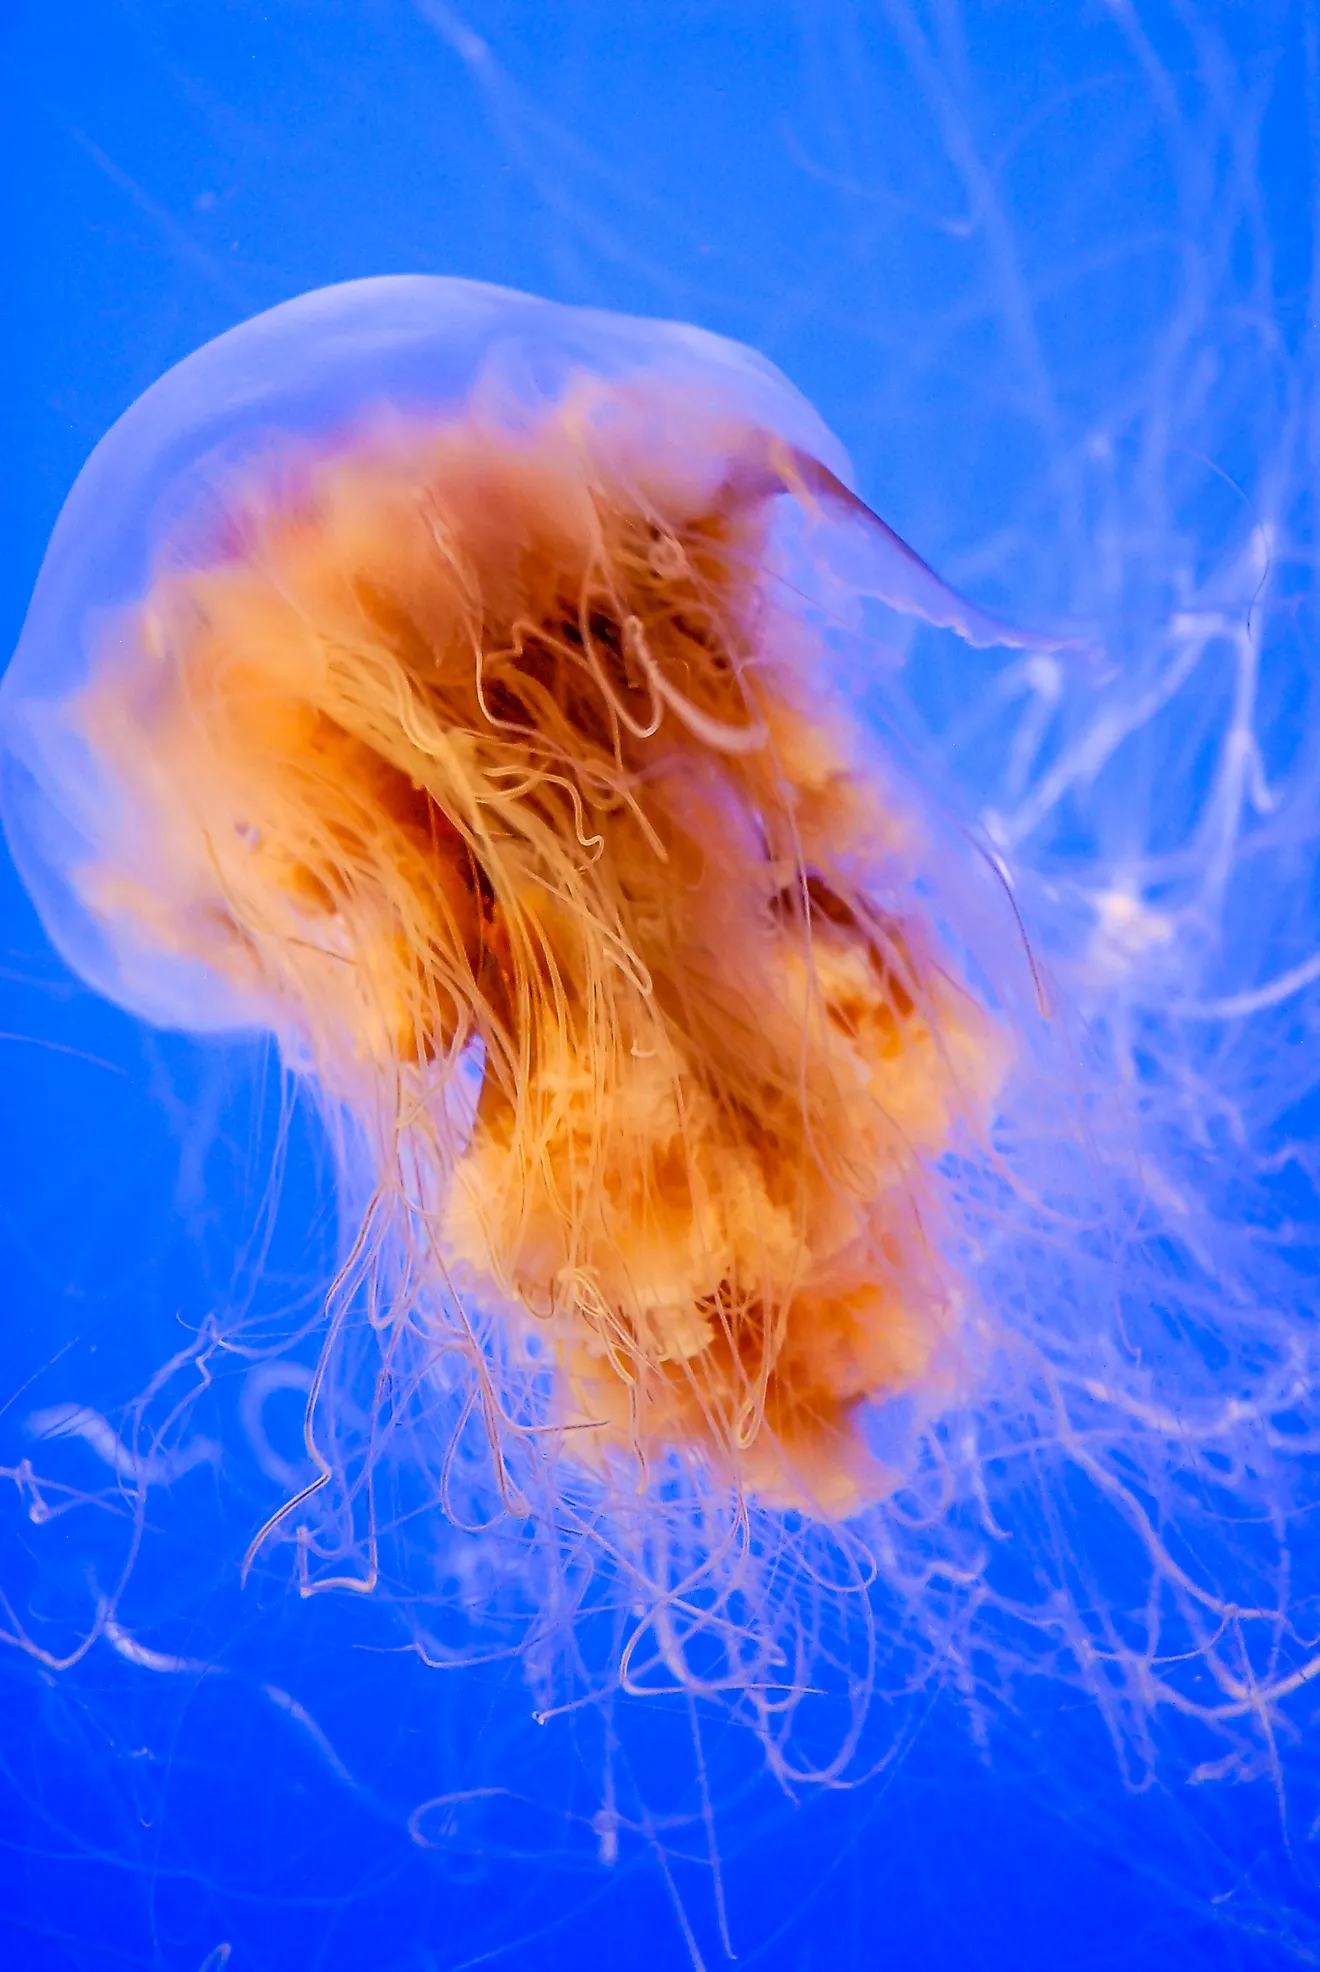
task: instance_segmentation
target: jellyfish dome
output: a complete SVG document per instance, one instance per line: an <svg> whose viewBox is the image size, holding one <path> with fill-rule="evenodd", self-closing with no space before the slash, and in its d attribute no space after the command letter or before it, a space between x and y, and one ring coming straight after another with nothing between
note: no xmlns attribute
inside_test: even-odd
<svg viewBox="0 0 1320 1972"><path fill-rule="evenodd" d="M169 559L223 558L224 503L244 484L293 509L298 476L371 431L437 428L466 414L509 437L564 398L575 378L644 378L674 390L704 382L728 414L780 432L837 469L843 454L804 401L757 355L689 327L645 323L564 308L471 281L403 277L359 281L309 294L244 323L175 367L132 406L90 458L64 510L43 565L23 635L4 684L6 830L49 933L77 972L111 997L166 1025L225 1028L245 1020L236 1001L177 954L173 968L158 949L140 975L70 886L69 873L104 836L112 793L54 712L108 663L110 646Z"/></svg>
<svg viewBox="0 0 1320 1972"><path fill-rule="evenodd" d="M987 910L1002 946L1010 916L992 871L862 732L849 701L872 656L858 616L868 600L956 629L968 642L1023 641L949 592L849 489L846 459L810 408L761 357L696 329L583 312L458 280L399 278L356 282L289 302L219 338L150 388L92 455L59 521L1 703L6 830L52 938L79 975L152 1022L197 1030L262 1028L355 1130L373 1209L393 1216L397 1309L465 1354L499 1459L548 1430L568 1468L645 1479L676 1459L739 1496L829 1521L847 1517L896 1483L866 1421L888 1398L948 1387L967 1346L939 1162L982 1140L1010 1057L1016 973L976 946Z"/></svg>

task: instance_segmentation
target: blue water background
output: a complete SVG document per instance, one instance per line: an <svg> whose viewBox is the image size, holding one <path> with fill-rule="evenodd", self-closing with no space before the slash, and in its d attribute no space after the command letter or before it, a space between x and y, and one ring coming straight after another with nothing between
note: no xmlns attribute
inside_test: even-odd
<svg viewBox="0 0 1320 1972"><path fill-rule="evenodd" d="M1210 459L1201 512L1207 543L1231 526L1260 461L1257 431L1232 388L1241 307L1298 362L1312 321L1314 21L1307 6L1067 7L508 0L452 10L437 0L11 0L0 33L8 207L0 642L12 647L51 524L90 446L162 369L239 319L301 290L357 275L410 270L464 274L590 305L693 320L765 349L844 437L867 497L909 540L990 606L1066 612L1093 515L1071 511L1060 465L1092 423L1149 387L1150 352L1186 298L1184 251L1210 131L1250 112L1256 231L1204 298L1198 345L1227 351L1196 442ZM591 1787L569 1731L535 1727L516 1672L463 1680L424 1669L371 1604L238 1583L238 1563L263 1509L218 1458L181 1477L143 1542L117 1645L105 1635L67 1672L0 1648L0 1963L20 1971L446 1972L468 1963L621 1972L687 1964L679 1906L708 1965L723 1952L699 1838L631 1840L610 1869L546 1801L579 1811ZM334 1245L313 1131L295 1125L275 1237L254 1285L246 1250L274 1140L277 1081L270 1063L147 1033L66 977L7 867L1 872L0 1383L0 1582L14 1626L67 1649L122 1570L132 1542L95 1446L67 1472L99 1502L34 1528L20 1474L26 1418L65 1402L113 1416L241 1285L275 1315L327 1267ZM766 1972L1285 1965L1313 1895L1284 1842L1271 1789L1125 1791L1095 1721L1047 1689L983 1758L940 1700L884 1784L793 1805L754 1791L724 1809L719 1835L732 1941L742 1965ZM538 1807L422 1849L408 1838L410 1805L507 1764L532 1777ZM673 1712L659 1714L643 1750L655 1799L679 1794L691 1743ZM201 1394L197 1430L222 1432L223 1405Z"/></svg>

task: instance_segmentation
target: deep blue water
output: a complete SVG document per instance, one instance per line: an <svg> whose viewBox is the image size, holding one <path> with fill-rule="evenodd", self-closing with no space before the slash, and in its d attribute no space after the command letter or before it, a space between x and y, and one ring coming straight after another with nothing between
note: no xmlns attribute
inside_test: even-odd
<svg viewBox="0 0 1320 1972"><path fill-rule="evenodd" d="M1281 456L1286 418L1314 419L1316 24L1307 4L1046 6L507 0L452 9L438 0L13 0L1 26L9 300L0 641L12 648L51 525L91 445L164 368L241 318L308 288L373 272L452 272L599 307L692 320L766 350L843 436L868 499L923 552L987 603L1051 620L1113 605L1128 625L1172 558L1213 565ZM0 1646L0 1962L26 1972L125 1967L165 1972L452 1972L471 1963L615 1972L687 1964L684 1922L708 1966L723 1962L710 1864L693 1823L686 1719L660 1706L629 1743L659 1824L608 1867L594 1859L591 1731L535 1724L515 1668L433 1672L405 1653L388 1605L346 1595L302 1601L275 1570L240 1588L242 1552L272 1502L233 1434L237 1379L187 1396L204 1457L159 1490L136 1528L101 1442L65 1437L44 1524L32 1519L33 1417L70 1404L115 1420L202 1324L240 1297L290 1329L334 1249L315 1131L296 1120L269 1248L250 1246L277 1132L278 1076L260 1051L211 1049L139 1028L63 972L7 864L0 873L0 1281L0 1628L61 1658L127 1578L116 1621L68 1668ZM796 1803L750 1784L746 1750L716 1741L712 1767L729 1936L740 1963L773 1972L961 1967L1255 1967L1318 1962L1320 1921L1306 1822L1288 1831L1271 1781L1190 1789L1174 1770L1131 1792L1086 1703L1043 1683L981 1753L948 1696L906 1722L907 1752L877 1783ZM416 1803L509 1776L529 1805L476 1799L426 1848L408 1836ZM1187 751L1129 766L1144 823L1202 771ZM994 766L971 739L948 743L946 769L974 794ZM957 689L931 676L929 721L957 738ZM1057 865L1094 848L1080 823L1048 845ZM1120 790L1101 817L1117 838L1132 822ZM1314 852L1300 846L1291 881L1309 896ZM1127 558L1106 589L1099 572L1120 538ZM1218 250L1210 235L1229 204L1241 214ZM1303 1781L1317 1761L1304 1742L1287 1752ZM1118 460L1102 486L1077 461Z"/></svg>

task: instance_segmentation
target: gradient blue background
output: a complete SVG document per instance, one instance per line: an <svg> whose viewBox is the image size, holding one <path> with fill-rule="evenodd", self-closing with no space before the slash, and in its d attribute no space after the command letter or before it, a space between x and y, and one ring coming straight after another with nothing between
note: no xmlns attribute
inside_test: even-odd
<svg viewBox="0 0 1320 1972"><path fill-rule="evenodd" d="M1188 459L1209 458L1195 511L1209 554L1261 465L1260 399L1241 324L1251 315L1283 363L1305 364L1313 317L1315 21L1307 4L890 6L839 0L471 0L462 12L424 0L10 0L0 32L7 291L0 641L11 648L51 524L83 458L108 425L166 366L237 320L300 290L360 274L412 270L472 275L579 303L694 320L762 347L817 404L854 454L865 494L922 551L986 602L1048 616L1075 607L1097 525L1075 462L1101 426L1134 451L1127 492L1139 500L1141 437L1165 400ZM0 1649L0 1964L29 1972L138 1967L156 1972L451 1972L470 1963L619 1972L688 1962L670 1891L644 1842L601 1870L572 1820L481 1821L438 1852L408 1841L406 1811L426 1795L516 1766L543 1802L591 1809L567 1731L535 1736L516 1675L450 1682L398 1654L386 1611L236 1582L239 1556L269 1502L229 1446L162 1504L125 1606L156 1650L223 1667L211 1677L154 1669L101 1641L65 1675ZM793 1807L764 1793L732 1801L720 1823L730 1921L740 1964L766 1972L973 1967L1251 1968L1318 1961L1305 1827L1290 1858L1269 1788L1125 1791L1094 1719L1046 1690L982 1760L940 1700L884 1785ZM121 1407L195 1324L235 1293L235 1251L257 1208L274 1118L270 1064L144 1033L63 975L7 866L0 874L0 1459L12 1474L32 1448L23 1419L59 1401ZM0 1587L14 1616L49 1640L72 1637L127 1551L113 1499L35 1529L12 1477L0 1493ZM276 1320L332 1250L312 1139L296 1128L275 1246L256 1292ZM676 1860L673 1878L707 1963L721 1962L706 1866ZM1248 217L1193 294L1196 256L1233 174ZM644 1752L660 1799L686 1768L682 1720L659 1715ZM1209 351L1219 369L1197 412L1187 376ZM89 1450L73 1482L103 1492L107 1474ZM224 1394L198 1417L224 1440ZM1181 366L1168 330L1188 327Z"/></svg>

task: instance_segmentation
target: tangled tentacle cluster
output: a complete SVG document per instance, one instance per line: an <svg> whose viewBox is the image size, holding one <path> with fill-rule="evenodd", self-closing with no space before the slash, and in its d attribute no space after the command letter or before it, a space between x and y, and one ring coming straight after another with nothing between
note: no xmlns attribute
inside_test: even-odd
<svg viewBox="0 0 1320 1972"><path fill-rule="evenodd" d="M762 1501L838 1518L893 1483L863 1442L858 1406L933 1374L957 1322L930 1171L963 1124L978 1127L1004 1068L1004 1045L913 908L911 826L856 760L775 552L775 513L792 487L768 465L767 439L747 423L712 433L712 407L676 393L660 406L673 442L645 449L627 390L593 384L518 431L493 430L470 413L426 428L377 425L227 490L225 526L159 562L151 591L79 702L79 724L126 799L117 851L79 879L94 910L209 968L248 998L378 1145L383 1183L407 1189L435 1281L472 1282L553 1368L553 1418L581 1463L686 1451ZM468 1125L456 1123L455 1080L476 1068L481 1088Z"/></svg>

